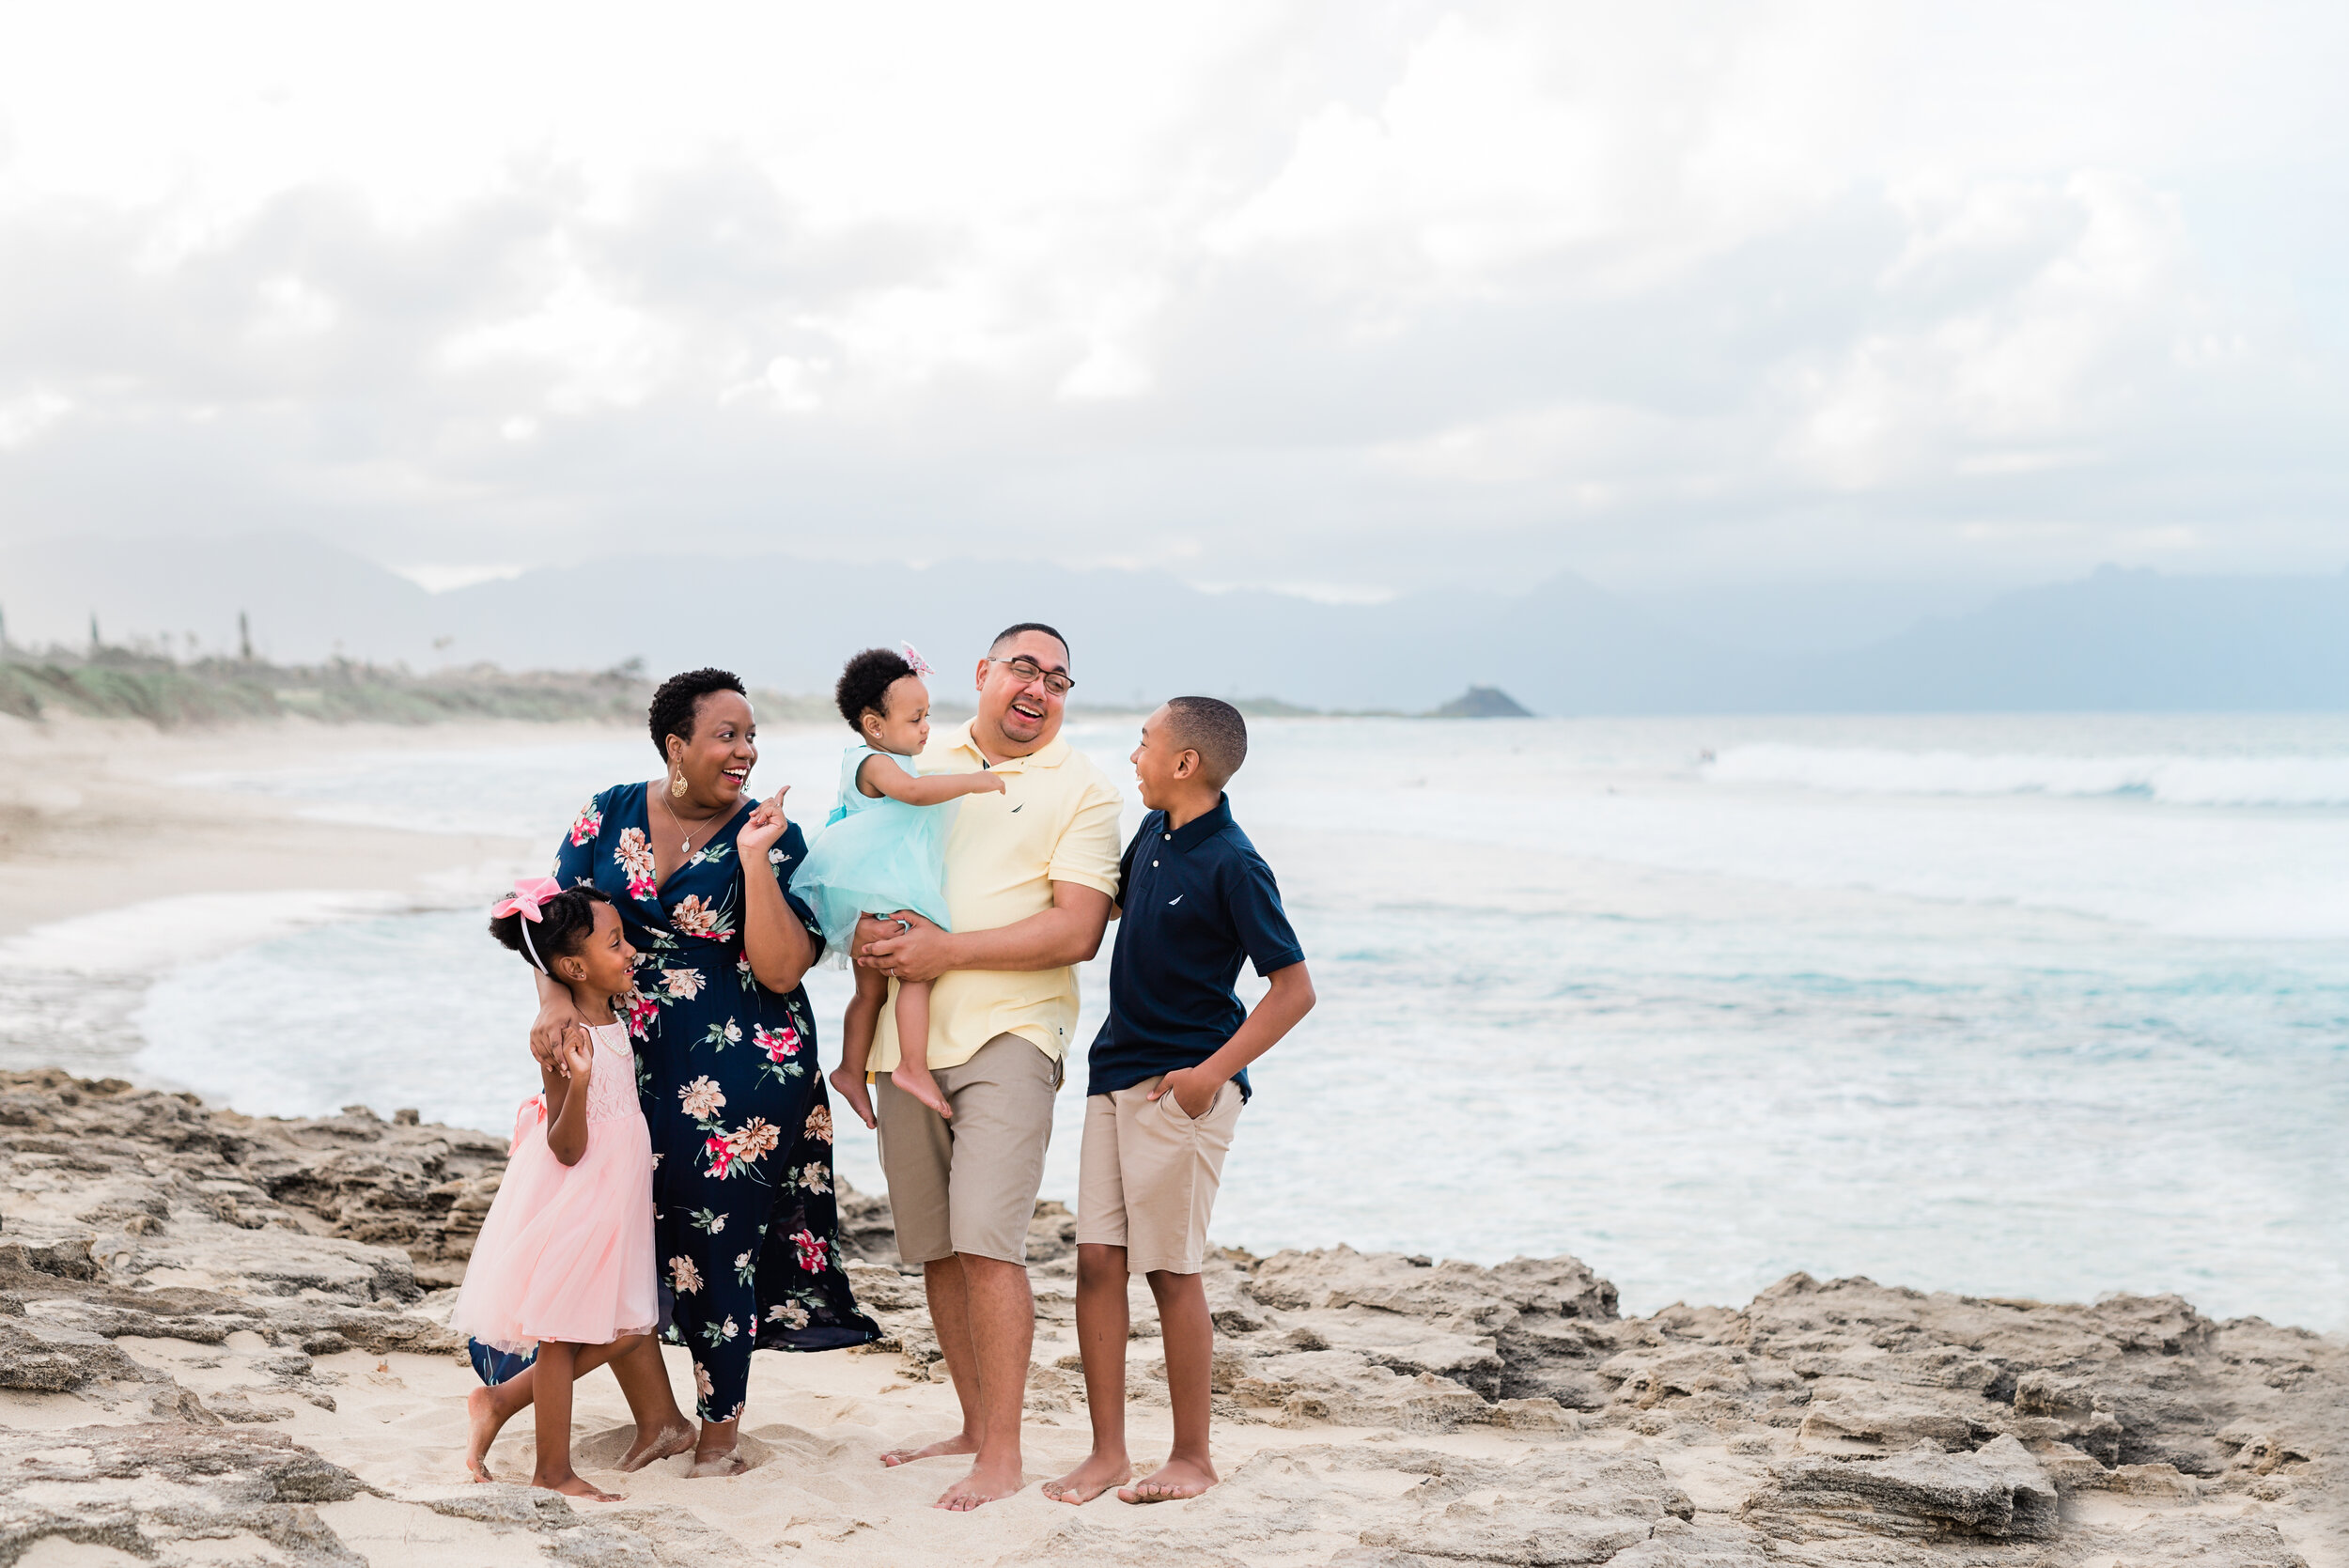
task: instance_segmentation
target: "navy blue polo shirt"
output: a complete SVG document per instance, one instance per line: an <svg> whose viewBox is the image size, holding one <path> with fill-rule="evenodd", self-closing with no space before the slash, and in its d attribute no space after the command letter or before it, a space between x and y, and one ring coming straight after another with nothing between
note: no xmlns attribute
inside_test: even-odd
<svg viewBox="0 0 2349 1568"><path fill-rule="evenodd" d="M1119 902L1122 913L1112 958L1109 1016L1091 1048L1088 1095L1111 1093L1164 1073L1198 1065L1228 1041L1247 1017L1233 986L1244 957L1264 976L1302 960L1304 955L1285 914L1273 874L1236 822L1225 796L1213 810L1169 832L1164 812L1149 812L1121 860ZM1244 1071L1236 1078L1245 1096L1251 1091Z"/></svg>

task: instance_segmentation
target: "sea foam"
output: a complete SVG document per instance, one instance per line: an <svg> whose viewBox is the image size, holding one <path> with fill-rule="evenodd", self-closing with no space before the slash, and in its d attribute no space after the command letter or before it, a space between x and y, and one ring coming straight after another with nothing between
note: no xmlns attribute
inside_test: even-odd
<svg viewBox="0 0 2349 1568"><path fill-rule="evenodd" d="M2321 807L2349 805L2349 757L2303 755L2081 755L1816 747L1763 743L1728 748L1703 768L1704 776L1722 784L1794 785L1838 793L1972 796L2035 794L2072 797L2138 796L2164 804L2189 806Z"/></svg>

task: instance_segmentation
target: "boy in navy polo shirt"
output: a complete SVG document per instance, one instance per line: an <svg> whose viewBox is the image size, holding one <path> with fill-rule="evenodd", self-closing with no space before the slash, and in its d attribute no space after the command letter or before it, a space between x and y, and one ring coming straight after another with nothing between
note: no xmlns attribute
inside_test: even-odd
<svg viewBox="0 0 2349 1568"><path fill-rule="evenodd" d="M1077 1320L1095 1445L1085 1462L1043 1488L1054 1499L1083 1504L1113 1486L1128 1503L1196 1498L1218 1482L1207 1451L1213 1330L1200 1274L1221 1169L1249 1090L1245 1068L1278 1042L1315 1004L1314 989L1270 870L1232 818L1223 785L1244 760L1248 737L1238 710L1211 697L1176 697L1148 718L1132 758L1148 815L1123 856L1109 1017L1093 1044L1081 1161ZM1174 1427L1174 1448L1164 1466L1134 1485L1124 1436L1128 1276L1145 1276L1159 1307ZM1233 990L1243 957L1271 983L1252 1016Z"/></svg>

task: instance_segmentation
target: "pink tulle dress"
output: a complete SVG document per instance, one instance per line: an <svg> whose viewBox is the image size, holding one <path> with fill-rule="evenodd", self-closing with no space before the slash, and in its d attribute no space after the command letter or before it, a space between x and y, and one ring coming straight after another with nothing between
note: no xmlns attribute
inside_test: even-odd
<svg viewBox="0 0 2349 1568"><path fill-rule="evenodd" d="M566 1168L548 1146L545 1096L535 1095L521 1104L503 1181L476 1241L452 1315L452 1327L503 1352L528 1352L541 1340L594 1345L655 1328L658 1319L650 1141L635 1087L634 1060L625 1023L592 1028L596 1055L587 1093L587 1149L578 1163Z"/></svg>

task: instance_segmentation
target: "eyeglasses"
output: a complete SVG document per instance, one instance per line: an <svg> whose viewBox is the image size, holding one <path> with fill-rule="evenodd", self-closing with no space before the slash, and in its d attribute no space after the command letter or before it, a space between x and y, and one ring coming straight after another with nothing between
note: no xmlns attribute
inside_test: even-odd
<svg viewBox="0 0 2349 1568"><path fill-rule="evenodd" d="M1032 659L1022 656L1004 660L989 658L989 662L1007 665L1011 672L1023 683L1034 683L1040 679L1049 692L1055 696L1066 696L1076 683L1066 675L1055 672L1048 672Z"/></svg>

